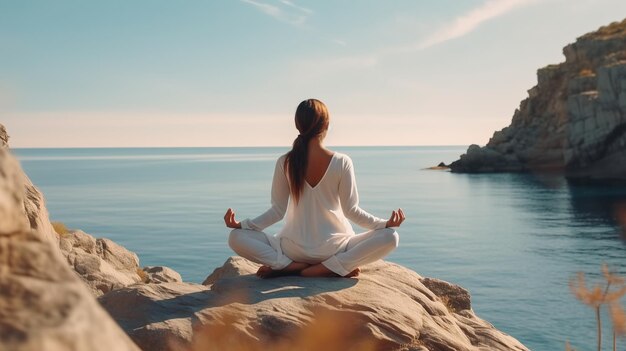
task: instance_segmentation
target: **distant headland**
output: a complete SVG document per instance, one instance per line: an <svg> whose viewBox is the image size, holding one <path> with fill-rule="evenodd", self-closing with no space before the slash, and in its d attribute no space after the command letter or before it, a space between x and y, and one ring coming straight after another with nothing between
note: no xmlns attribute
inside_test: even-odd
<svg viewBox="0 0 626 351"><path fill-rule="evenodd" d="M448 166L452 172L463 173L508 172L554 172L563 174L570 179L609 180L626 180L626 19L600 28L596 31L580 36L575 42L564 47L565 62L544 67L537 71L538 83L528 91L529 96L521 102L514 114L510 125L495 133L484 148L474 144L459 159Z"/></svg>

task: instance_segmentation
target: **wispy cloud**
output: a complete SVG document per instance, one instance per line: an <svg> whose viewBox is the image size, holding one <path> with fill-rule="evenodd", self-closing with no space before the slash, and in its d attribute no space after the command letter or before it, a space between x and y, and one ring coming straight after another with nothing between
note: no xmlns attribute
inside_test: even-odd
<svg viewBox="0 0 626 351"><path fill-rule="evenodd" d="M291 1L287 0L282 0L279 2L289 7L291 7L300 11L304 13L311 14L314 12L310 9L297 5Z"/></svg>
<svg viewBox="0 0 626 351"><path fill-rule="evenodd" d="M298 5L291 1L287 0L281 0L270 3L257 0L240 0L243 2L251 5L263 13L277 20L296 26L303 26L306 22L308 18L313 12L312 10Z"/></svg>
<svg viewBox="0 0 626 351"><path fill-rule="evenodd" d="M539 0L489 0L479 7L474 9L469 12L458 17L451 23L444 25L442 29L430 35L417 46L417 49L424 49L452 39L463 37L471 32L484 22L505 14L519 7L538 1Z"/></svg>
<svg viewBox="0 0 626 351"><path fill-rule="evenodd" d="M343 40L339 39L335 39L337 38L333 39L332 38L332 42L338 45L342 46L346 46L347 44L347 42Z"/></svg>
<svg viewBox="0 0 626 351"><path fill-rule="evenodd" d="M368 69L374 66L387 57L416 52L423 50L446 41L462 37L470 33L485 22L510 12L518 8L542 0L488 0L481 5L461 15L446 23L423 39L399 45L382 47L372 51L348 56L316 59L313 65L309 59L300 62L296 69L301 70L303 66L308 67L313 66L318 74L331 74L348 69ZM337 45L346 45L341 41L333 40Z"/></svg>

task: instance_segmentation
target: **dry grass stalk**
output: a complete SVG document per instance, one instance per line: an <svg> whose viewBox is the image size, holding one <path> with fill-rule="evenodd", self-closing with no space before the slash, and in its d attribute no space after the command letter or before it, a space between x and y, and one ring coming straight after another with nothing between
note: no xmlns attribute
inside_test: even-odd
<svg viewBox="0 0 626 351"><path fill-rule="evenodd" d="M602 273L604 280L602 283L598 283L589 289L586 284L584 273L579 272L576 279L572 279L569 285L572 292L578 300L591 307L595 310L597 326L597 350L601 351L602 345L602 323L600 313L602 306L607 306L611 318L613 329L613 350L616 351L616 335L626 335L626 315L620 303L620 299L626 294L626 280L623 278L609 271L608 266L603 264L602 269ZM566 343L566 351L571 349L569 343Z"/></svg>
<svg viewBox="0 0 626 351"><path fill-rule="evenodd" d="M604 37L615 35L625 31L626 29L626 21L621 21L623 22L613 22L608 25L600 27L596 35L600 36L601 38Z"/></svg>
<svg viewBox="0 0 626 351"><path fill-rule="evenodd" d="M614 212L615 218L620 226L621 230L622 239L626 240L626 203L622 202L617 204L614 207Z"/></svg>
<svg viewBox="0 0 626 351"><path fill-rule="evenodd" d="M322 350L327 351L372 351L380 349L380 342L375 340L365 324L360 322L358 318L346 311L321 309L313 311L309 323L302 325L285 322L283 327L276 328L270 333L260 325L250 328L250 324L245 322L246 318L255 318L255 316L244 316L242 311L237 311L236 303L227 307L223 313L210 322L195 330L191 345L187 346L175 341L170 343L173 349L180 351L261 351L269 350L276 351L289 351L293 350L310 351Z"/></svg>
<svg viewBox="0 0 626 351"><path fill-rule="evenodd" d="M140 278L143 283L147 283L149 279L148 274L141 268L137 268L136 271L137 274Z"/></svg>
<svg viewBox="0 0 626 351"><path fill-rule="evenodd" d="M62 237L67 235L69 232L69 231L65 224L61 222L51 222L53 228L57 235Z"/></svg>
<svg viewBox="0 0 626 351"><path fill-rule="evenodd" d="M580 70L579 75L585 77L589 76L593 76L594 74L592 70L588 68L585 68Z"/></svg>
<svg viewBox="0 0 626 351"><path fill-rule="evenodd" d="M568 351L577 351L570 345L569 341L566 341L565 350Z"/></svg>
<svg viewBox="0 0 626 351"><path fill-rule="evenodd" d="M440 296L439 298L446 308L450 313L454 313L458 312L452 305L449 297L447 296Z"/></svg>

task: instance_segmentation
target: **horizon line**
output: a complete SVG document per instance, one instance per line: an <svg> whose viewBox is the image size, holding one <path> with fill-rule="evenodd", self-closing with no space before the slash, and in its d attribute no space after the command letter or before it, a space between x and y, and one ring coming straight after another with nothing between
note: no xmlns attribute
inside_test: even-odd
<svg viewBox="0 0 626 351"><path fill-rule="evenodd" d="M28 149L151 149L149 148L172 149L209 148L290 148L292 145L245 145L241 146L217 145L212 146L65 146L67 147L59 146L27 147L14 147L8 146L9 150ZM471 144L423 144L419 145L415 144L397 145L328 145L328 147L467 147Z"/></svg>

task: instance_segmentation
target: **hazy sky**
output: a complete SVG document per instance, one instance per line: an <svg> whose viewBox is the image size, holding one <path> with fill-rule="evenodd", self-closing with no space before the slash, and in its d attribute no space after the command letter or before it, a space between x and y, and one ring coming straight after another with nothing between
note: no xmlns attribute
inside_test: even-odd
<svg viewBox="0 0 626 351"><path fill-rule="evenodd" d="M289 145L297 134L292 116L299 101L313 96L325 102L332 113L327 145L436 145L485 144L493 131L508 125L515 109L536 81L536 68L563 61L562 47L584 33L626 17L626 0L495 0L369 1L227 0L220 1L124 0L90 1L18 1L0 0L0 122L8 128L12 147L151 146L222 146Z"/></svg>

